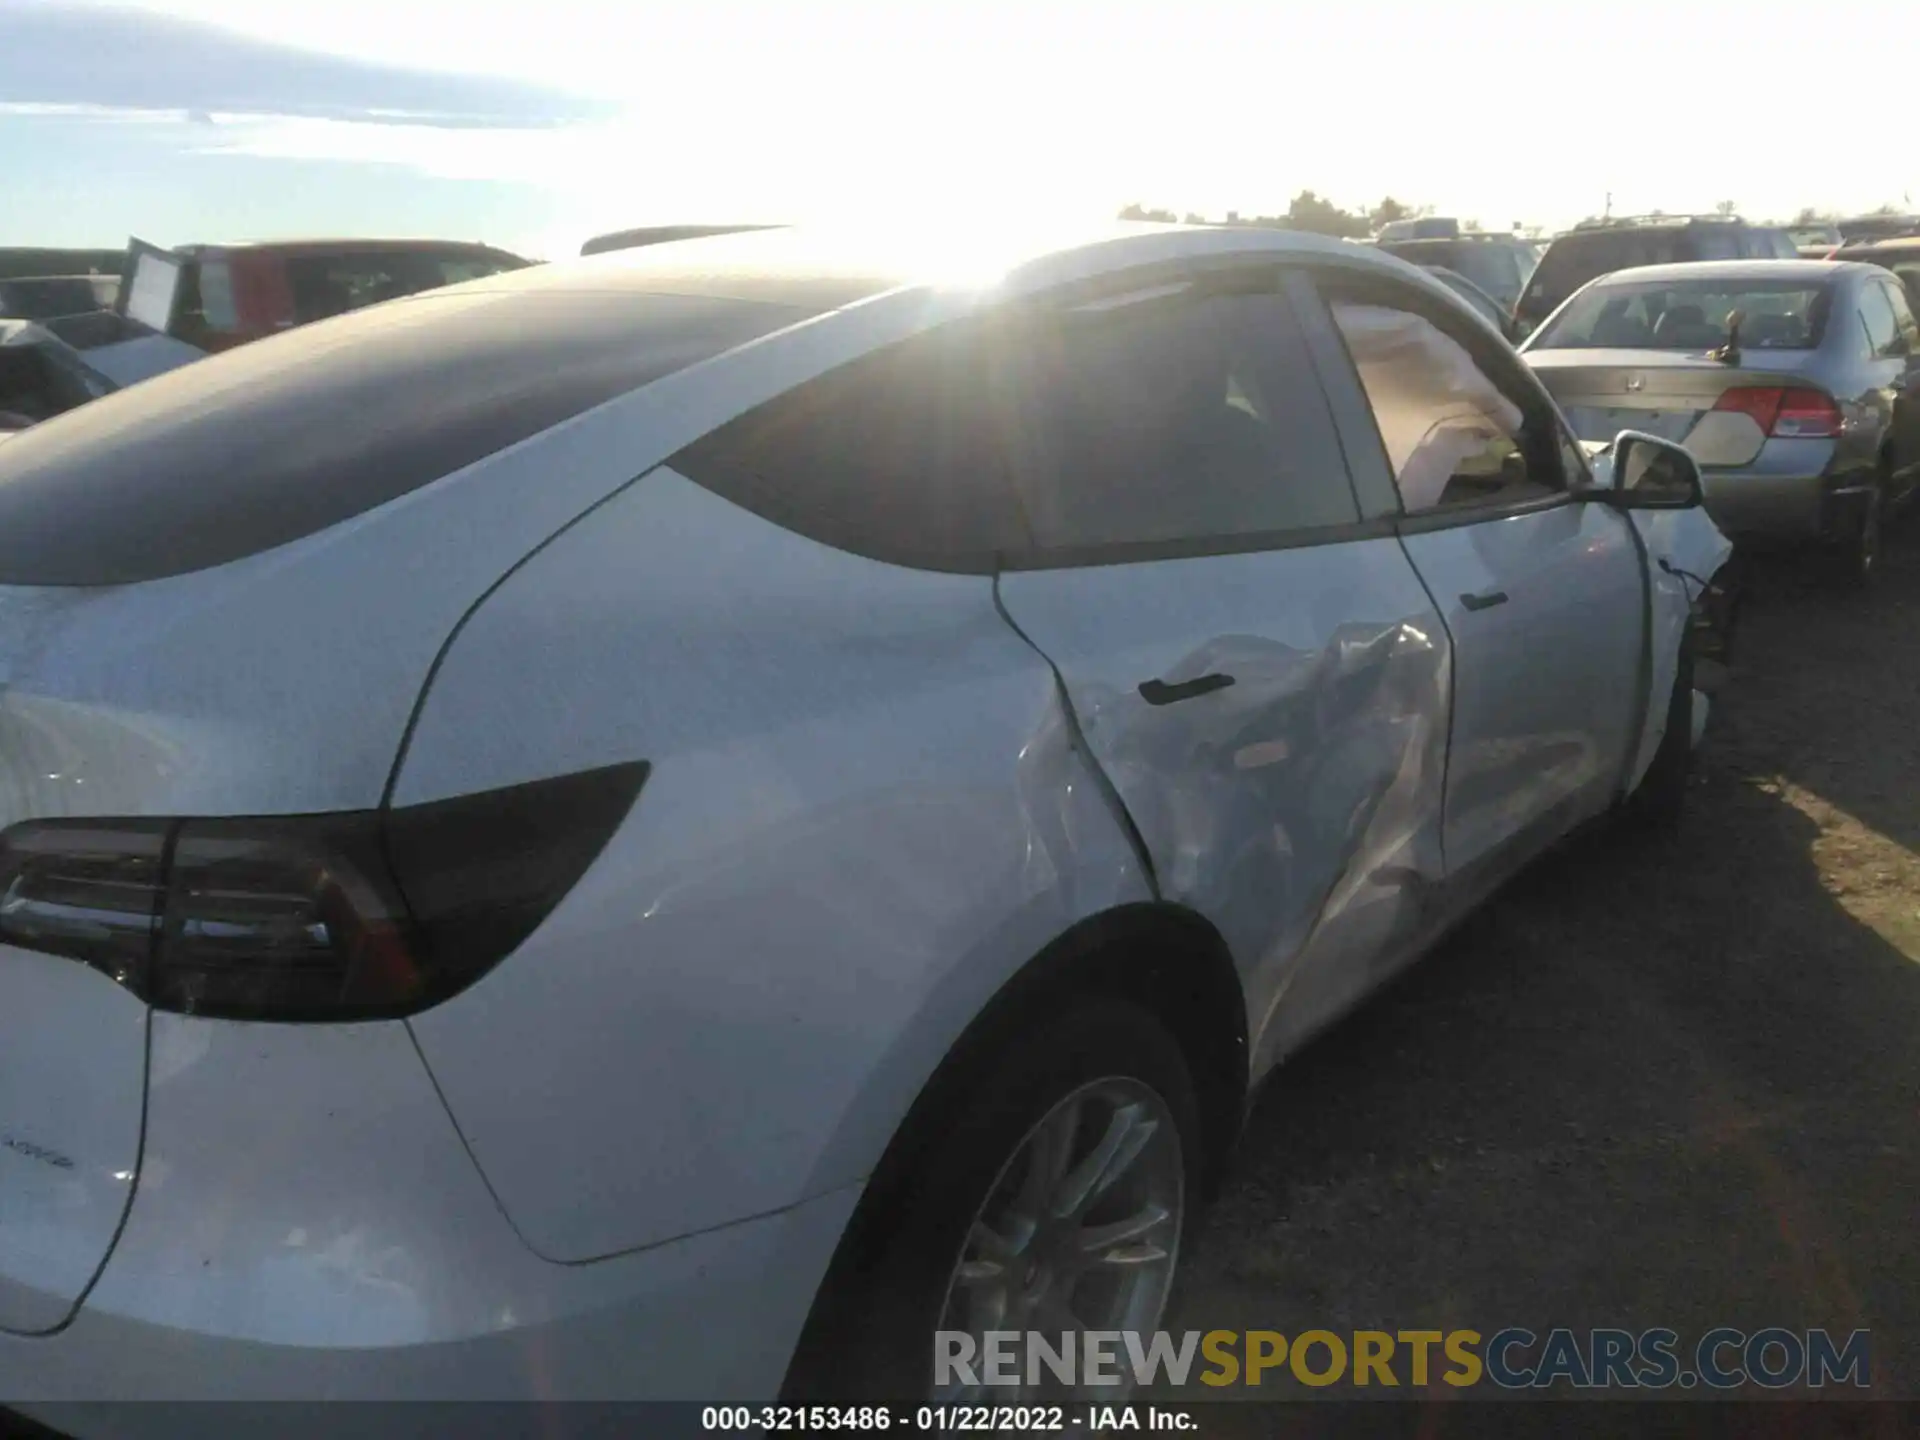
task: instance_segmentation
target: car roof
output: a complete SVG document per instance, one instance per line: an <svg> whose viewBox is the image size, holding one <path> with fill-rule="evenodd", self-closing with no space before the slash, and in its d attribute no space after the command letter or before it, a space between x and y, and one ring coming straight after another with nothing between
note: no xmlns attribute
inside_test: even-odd
<svg viewBox="0 0 1920 1440"><path fill-rule="evenodd" d="M1847 255L1900 255L1911 254L1920 255L1920 235L1888 238L1845 246L1843 253Z"/></svg>
<svg viewBox="0 0 1920 1440"><path fill-rule="evenodd" d="M1251 226L1218 227L1115 221L1087 225L1025 229L780 227L679 240L506 272L433 293L562 291L679 294L777 304L822 311L897 290L976 290L995 285L1009 295L1138 267L1237 254L1328 257L1409 271L1387 255L1325 236Z"/></svg>
<svg viewBox="0 0 1920 1440"><path fill-rule="evenodd" d="M96 402L75 422L63 417L5 446L0 479L16 514L38 517L0 536L0 564L21 583L112 585L186 572L310 534L575 420L575 436L624 435L635 423L661 447L652 459L622 451L620 484L747 405L905 337L1011 299L1117 273L1146 294L1167 286L1162 264L1214 257L1315 257L1349 269L1389 273L1470 314L1446 286L1403 261L1324 237L1255 228L1111 224L1030 238L942 229L915 246L870 232L763 231L691 240L517 270L346 313L196 361ZM173 497L220 521L181 529L163 548L118 497L151 494L163 475ZM83 483L113 520L76 550L48 546ZM672 394L705 397L711 411L640 399L639 392L692 371Z"/></svg>
<svg viewBox="0 0 1920 1440"><path fill-rule="evenodd" d="M1801 281L1809 283L1822 283L1871 268L1846 262L1802 259L1750 259L1742 260L1680 262L1622 269L1597 278L1592 284L1597 288L1617 283L1639 283L1678 280L1702 280Z"/></svg>

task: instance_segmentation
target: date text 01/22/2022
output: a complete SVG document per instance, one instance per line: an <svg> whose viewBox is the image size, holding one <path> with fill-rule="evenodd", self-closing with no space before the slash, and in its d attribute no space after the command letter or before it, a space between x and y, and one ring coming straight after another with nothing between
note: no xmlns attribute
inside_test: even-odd
<svg viewBox="0 0 1920 1440"><path fill-rule="evenodd" d="M1192 1432L1198 1428L1194 1416L1179 1408L1119 1404L1066 1407L1055 1405L1021 1406L970 1405L901 1407L878 1405L836 1406L828 1405L722 1406L704 1407L700 1416L703 1431L880 1432L895 1430L912 1433L941 1432L996 1434L1017 1431L1041 1434L1074 1431L1144 1430L1165 1433Z"/></svg>

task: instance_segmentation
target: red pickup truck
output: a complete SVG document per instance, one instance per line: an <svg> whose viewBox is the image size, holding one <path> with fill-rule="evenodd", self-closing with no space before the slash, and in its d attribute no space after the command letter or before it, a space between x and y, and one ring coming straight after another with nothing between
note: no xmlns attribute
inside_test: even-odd
<svg viewBox="0 0 1920 1440"><path fill-rule="evenodd" d="M129 241L127 270L116 307L122 315L208 351L224 350L303 324L413 293L526 267L531 261L487 245L456 241L349 239L283 241L238 245L192 245L167 249L136 239Z"/></svg>

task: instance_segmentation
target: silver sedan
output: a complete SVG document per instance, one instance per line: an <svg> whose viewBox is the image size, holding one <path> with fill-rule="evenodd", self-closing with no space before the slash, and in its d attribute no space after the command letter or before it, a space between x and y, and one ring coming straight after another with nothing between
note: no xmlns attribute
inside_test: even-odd
<svg viewBox="0 0 1920 1440"><path fill-rule="evenodd" d="M1898 278L1874 265L1810 261L1741 261L1641 267L1602 276L1568 299L1522 349L1583 440L1605 440L1627 427L1682 442L1703 468L1707 507L1718 525L1733 538L1812 540L1830 546L1844 578L1857 582L1871 577L1878 557L1884 516L1911 498L1920 479L1920 329Z"/></svg>

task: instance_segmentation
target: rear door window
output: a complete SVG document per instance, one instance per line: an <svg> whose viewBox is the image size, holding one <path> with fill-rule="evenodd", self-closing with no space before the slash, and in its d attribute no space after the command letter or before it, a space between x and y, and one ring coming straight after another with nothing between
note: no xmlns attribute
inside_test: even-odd
<svg viewBox="0 0 1920 1440"><path fill-rule="evenodd" d="M1352 523L1359 518L1336 430L1290 307L1279 292L1210 294L1184 279L1133 293L950 325L843 368L732 422L675 457L675 469L786 528L853 552L917 567L985 573L1021 554L1060 564L1062 553L1173 542L1230 541Z"/></svg>
<svg viewBox="0 0 1920 1440"><path fill-rule="evenodd" d="M1871 283L1862 288L1859 310L1860 320L1866 334L1869 353L1877 358L1886 358L1898 354L1899 325L1886 287L1878 283Z"/></svg>
<svg viewBox="0 0 1920 1440"><path fill-rule="evenodd" d="M1018 448L1025 501L1036 542L1044 550L1282 535L1357 522L1359 513L1335 426L1291 306L1281 293L1211 293L1197 285L1164 293L1154 290L1036 316L1020 333L1023 406Z"/></svg>
<svg viewBox="0 0 1920 1440"><path fill-rule="evenodd" d="M1920 354L1920 326L1910 305L1906 293L1900 284L1881 282L1881 287L1894 314L1897 334L1897 353L1909 356Z"/></svg>

